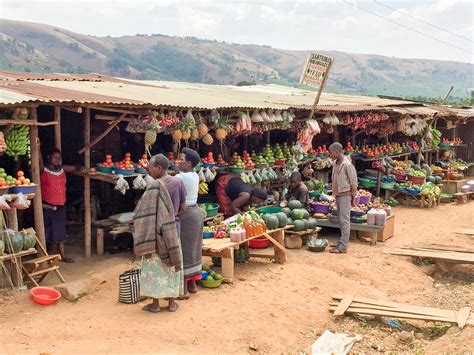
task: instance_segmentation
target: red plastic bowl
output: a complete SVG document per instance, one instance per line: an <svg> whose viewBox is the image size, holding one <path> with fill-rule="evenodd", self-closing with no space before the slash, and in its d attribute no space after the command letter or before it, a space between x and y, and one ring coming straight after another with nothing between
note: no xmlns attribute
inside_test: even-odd
<svg viewBox="0 0 474 355"><path fill-rule="evenodd" d="M250 240L249 243L249 248L256 249L263 249L267 248L270 244L270 242L268 239L264 238L255 238L257 239Z"/></svg>
<svg viewBox="0 0 474 355"><path fill-rule="evenodd" d="M61 296L60 292L53 288L40 286L38 287L33 287L31 290L31 294L34 301L39 304L44 305L54 304L55 302L61 298Z"/></svg>

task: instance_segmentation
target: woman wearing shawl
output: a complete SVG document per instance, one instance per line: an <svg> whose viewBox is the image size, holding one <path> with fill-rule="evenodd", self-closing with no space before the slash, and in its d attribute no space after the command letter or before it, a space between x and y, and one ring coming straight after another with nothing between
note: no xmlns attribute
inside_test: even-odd
<svg viewBox="0 0 474 355"><path fill-rule="evenodd" d="M203 221L203 213L197 204L199 185L199 177L194 169L200 162L199 154L195 151L185 147L182 152L182 160L180 164L180 174L176 175L183 181L187 193L186 200L186 211L179 214L181 226L180 236L183 255L184 273L185 280L184 283L184 295L181 299L189 299L189 292L197 293L196 281L201 279L202 261L202 243Z"/></svg>
<svg viewBox="0 0 474 355"><path fill-rule="evenodd" d="M178 306L175 299L184 293L183 286L183 262L180 241L177 231L176 215L180 207L180 201L184 196L184 191L181 184L168 181L172 197L171 197L164 182L155 179L147 188L136 208L134 218L134 253L142 258L140 281L140 291L142 296L153 298L153 302L143 307L144 310L155 313L160 311L159 298L169 299L169 312L177 311ZM161 157L156 156L151 159L147 168L151 177L157 179L164 176Z"/></svg>

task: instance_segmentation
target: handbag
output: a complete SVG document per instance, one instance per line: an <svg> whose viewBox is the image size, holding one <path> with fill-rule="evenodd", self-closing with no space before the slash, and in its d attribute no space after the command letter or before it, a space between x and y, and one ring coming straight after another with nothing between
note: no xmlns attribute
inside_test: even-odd
<svg viewBox="0 0 474 355"><path fill-rule="evenodd" d="M140 296L140 274L141 270L139 268L135 268L122 273L119 277L119 302L129 304L134 304L140 301L145 298Z"/></svg>

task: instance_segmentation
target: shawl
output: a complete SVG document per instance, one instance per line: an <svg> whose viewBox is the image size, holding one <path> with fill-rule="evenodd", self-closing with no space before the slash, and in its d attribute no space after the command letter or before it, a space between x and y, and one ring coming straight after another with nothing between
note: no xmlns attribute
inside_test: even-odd
<svg viewBox="0 0 474 355"><path fill-rule="evenodd" d="M182 270L183 265L182 252L180 243L180 239L177 233L174 209L169 195L163 183L156 179L153 183L149 184L144 194L138 203L134 212L134 231L133 235L134 247L134 253L138 256L145 256L157 253L164 264L168 266L174 266L177 271Z"/></svg>

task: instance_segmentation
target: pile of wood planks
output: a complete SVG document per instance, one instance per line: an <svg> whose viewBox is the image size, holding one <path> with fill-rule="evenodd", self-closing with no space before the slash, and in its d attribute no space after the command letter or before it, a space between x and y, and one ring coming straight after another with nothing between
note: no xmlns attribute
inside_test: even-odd
<svg viewBox="0 0 474 355"><path fill-rule="evenodd" d="M471 314L471 307L464 307L457 311L447 310L436 308L415 306L407 304L384 301L350 295L336 295L332 297L334 301L330 303L330 311L334 312L334 316L340 316L349 313L354 313L366 315L381 316L385 316L400 319L413 319L429 321L437 321L455 323L462 329L466 325L474 325L474 314Z"/></svg>
<svg viewBox="0 0 474 355"><path fill-rule="evenodd" d="M467 264L474 264L474 248L461 246L454 246L435 244L423 244L415 246L391 249L384 251L384 253L396 255L419 257L420 258L434 259L436 261Z"/></svg>

